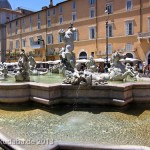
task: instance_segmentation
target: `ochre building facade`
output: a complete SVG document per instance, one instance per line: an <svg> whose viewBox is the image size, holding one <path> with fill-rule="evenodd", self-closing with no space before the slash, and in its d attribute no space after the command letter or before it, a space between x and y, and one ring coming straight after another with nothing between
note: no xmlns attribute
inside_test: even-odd
<svg viewBox="0 0 150 150"><path fill-rule="evenodd" d="M54 6L51 0L49 7L44 7L39 11L14 20L7 23L7 57L7 61L9 58L9 54L15 56L14 60L15 62L20 49L24 49L28 54L32 53L37 61L44 61L60 59L59 58L58 52L64 45L61 38L58 33L59 29L67 30L67 29L72 21L75 28L77 28L77 32L74 33L74 40L75 47L74 51L77 59L85 59L92 55L96 58L106 58L106 23L108 20L108 53L110 57L113 52L118 51L126 53L128 57L136 58L149 64L150 64L150 0L67 0Z"/></svg>

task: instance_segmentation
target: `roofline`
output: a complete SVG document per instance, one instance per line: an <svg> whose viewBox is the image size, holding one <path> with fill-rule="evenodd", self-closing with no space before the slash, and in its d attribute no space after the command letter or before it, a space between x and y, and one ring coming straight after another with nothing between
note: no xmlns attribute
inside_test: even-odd
<svg viewBox="0 0 150 150"><path fill-rule="evenodd" d="M22 14L22 13L17 11L6 8L0 8L0 11L4 11L11 12L18 14Z"/></svg>
<svg viewBox="0 0 150 150"><path fill-rule="evenodd" d="M22 18L30 16L43 11L47 11L49 9L59 6L59 5L70 1L72 0L68 0L61 2L56 4L56 5L50 7L44 8L46 9L42 9L40 10L27 15L24 15L20 17L10 21L5 24L7 24L11 22L15 21L19 19L23 19ZM44 6L43 5L43 7L44 7Z"/></svg>
<svg viewBox="0 0 150 150"><path fill-rule="evenodd" d="M61 2L55 5L57 6L63 3L65 3L70 1L72 0L66 0L62 2Z"/></svg>

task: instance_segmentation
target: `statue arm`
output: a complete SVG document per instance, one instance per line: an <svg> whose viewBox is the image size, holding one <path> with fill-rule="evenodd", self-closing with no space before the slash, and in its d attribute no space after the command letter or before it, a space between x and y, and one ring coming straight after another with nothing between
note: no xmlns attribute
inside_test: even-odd
<svg viewBox="0 0 150 150"><path fill-rule="evenodd" d="M58 32L59 34L63 36L64 34L65 36L65 30L64 29L60 29Z"/></svg>

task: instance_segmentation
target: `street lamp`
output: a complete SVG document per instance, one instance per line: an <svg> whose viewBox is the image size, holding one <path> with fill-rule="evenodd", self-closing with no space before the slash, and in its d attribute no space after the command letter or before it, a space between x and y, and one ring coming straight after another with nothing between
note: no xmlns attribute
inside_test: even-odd
<svg viewBox="0 0 150 150"><path fill-rule="evenodd" d="M105 71L107 74L108 70L108 17L109 13L107 8L107 4L106 7L105 14L107 14L106 20L105 24L106 22L106 58Z"/></svg>

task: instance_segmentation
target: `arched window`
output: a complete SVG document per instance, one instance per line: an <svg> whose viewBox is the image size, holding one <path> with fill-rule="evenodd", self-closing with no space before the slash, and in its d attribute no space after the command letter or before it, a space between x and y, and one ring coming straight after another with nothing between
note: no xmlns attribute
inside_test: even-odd
<svg viewBox="0 0 150 150"><path fill-rule="evenodd" d="M79 55L79 59L87 59L87 53L85 52L81 52Z"/></svg>
<svg viewBox="0 0 150 150"><path fill-rule="evenodd" d="M133 58L133 54L131 53L126 53L126 56L129 58Z"/></svg>

